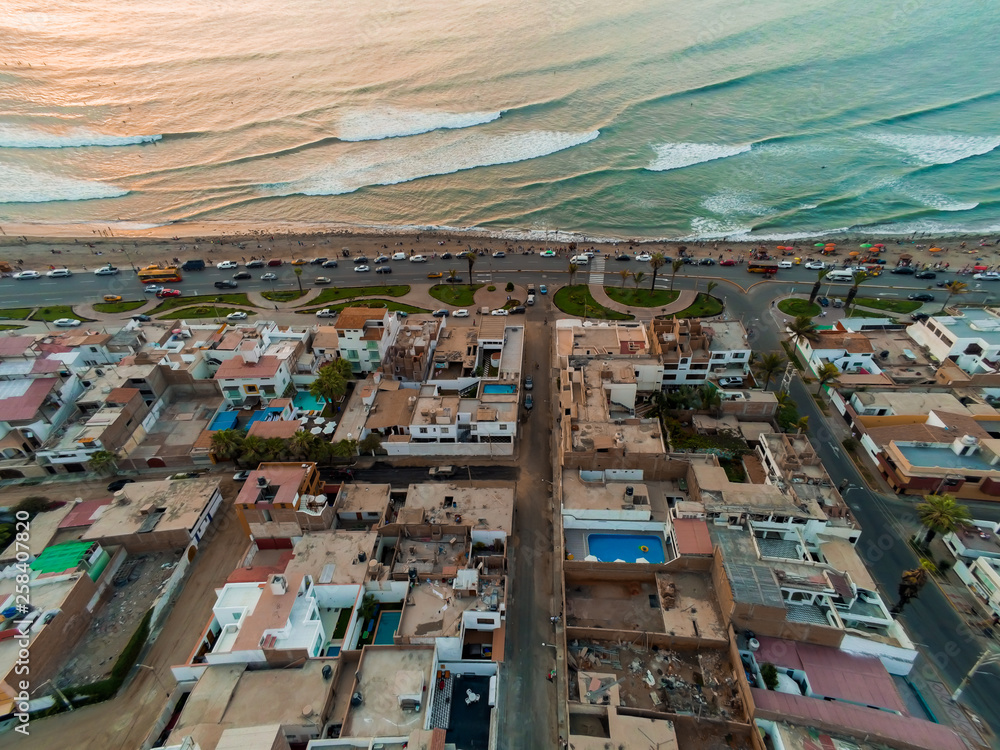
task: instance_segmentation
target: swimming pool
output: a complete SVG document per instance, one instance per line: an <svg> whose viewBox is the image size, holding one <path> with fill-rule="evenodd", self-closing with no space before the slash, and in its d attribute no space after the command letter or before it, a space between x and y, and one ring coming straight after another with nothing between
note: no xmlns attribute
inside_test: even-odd
<svg viewBox="0 0 1000 750"><path fill-rule="evenodd" d="M305 411L313 411L318 412L322 411L326 404L325 399L317 397L307 391L297 391L293 399L293 403L296 408Z"/></svg>
<svg viewBox="0 0 1000 750"><path fill-rule="evenodd" d="M587 540L589 554L595 556L602 562L612 562L616 560L623 560L627 562L636 562L638 558L643 558L650 563L665 563L663 540L655 535L639 534L624 534L620 535L610 534L589 534Z"/></svg>
<svg viewBox="0 0 1000 750"><path fill-rule="evenodd" d="M392 645L394 642L393 637L398 627L401 617L401 612L382 612L379 617L373 642L376 645Z"/></svg>
<svg viewBox="0 0 1000 750"><path fill-rule="evenodd" d="M211 431L217 431L231 429L236 426L239 411L226 411L218 414L214 419L208 429Z"/></svg>
<svg viewBox="0 0 1000 750"><path fill-rule="evenodd" d="M516 385L492 384L485 384L483 387L483 395L514 394L518 391Z"/></svg>

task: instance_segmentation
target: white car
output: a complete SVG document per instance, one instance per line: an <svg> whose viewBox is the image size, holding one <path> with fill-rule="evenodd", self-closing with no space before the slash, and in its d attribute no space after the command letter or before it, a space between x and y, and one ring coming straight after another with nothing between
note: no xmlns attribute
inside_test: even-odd
<svg viewBox="0 0 1000 750"><path fill-rule="evenodd" d="M223 261L216 264L216 268L222 270L227 270L239 268L237 262L226 260L228 261Z"/></svg>
<svg viewBox="0 0 1000 750"><path fill-rule="evenodd" d="M794 267L794 263L791 261L778 261L778 269L789 269Z"/></svg>
<svg viewBox="0 0 1000 750"><path fill-rule="evenodd" d="M556 256L556 252L552 250L545 250L540 253L540 257L554 257Z"/></svg>
<svg viewBox="0 0 1000 750"><path fill-rule="evenodd" d="M266 273L261 276L261 280L266 281L273 281L278 279L277 275L273 273Z"/></svg>
<svg viewBox="0 0 1000 750"><path fill-rule="evenodd" d="M651 260L652 256L647 253L642 253L637 255L635 259L641 262L647 262Z"/></svg>
<svg viewBox="0 0 1000 750"><path fill-rule="evenodd" d="M240 311L231 313L226 316L227 321L236 321L247 320L248 316L247 312L238 312Z"/></svg>
<svg viewBox="0 0 1000 750"><path fill-rule="evenodd" d="M396 261L399 260L406 260L407 256L405 252L397 252L392 255L392 260Z"/></svg>
<svg viewBox="0 0 1000 750"><path fill-rule="evenodd" d="M973 278L977 280L1000 280L1000 272L994 272L988 271L975 274Z"/></svg>
<svg viewBox="0 0 1000 750"><path fill-rule="evenodd" d="M585 255L576 255L578 256L573 256L570 260L571 263L579 265L585 265L589 264L589 257Z"/></svg>
<svg viewBox="0 0 1000 750"><path fill-rule="evenodd" d="M367 265L357 265L359 266L355 266L354 271L357 272L366 272L370 271L370 267Z"/></svg>
<svg viewBox="0 0 1000 750"><path fill-rule="evenodd" d="M826 267L826 263L822 261L809 261L804 264L804 267L809 270L824 270Z"/></svg>
<svg viewBox="0 0 1000 750"><path fill-rule="evenodd" d="M452 317L460 318L464 318L469 317L469 309L460 309L452 312Z"/></svg>
<svg viewBox="0 0 1000 750"><path fill-rule="evenodd" d="M67 268L56 268L58 269L53 269L47 272L46 276L51 278L68 277L72 276L72 271Z"/></svg>
<svg viewBox="0 0 1000 750"><path fill-rule="evenodd" d="M94 272L95 275L101 276L105 276L116 275L119 273L119 268L109 265L104 267L96 269Z"/></svg>
<svg viewBox="0 0 1000 750"><path fill-rule="evenodd" d="M427 259L422 255L414 255L409 258L409 262L420 263L426 262Z"/></svg>
<svg viewBox="0 0 1000 750"><path fill-rule="evenodd" d="M156 294L163 290L165 287L152 284L144 286L144 293L149 294Z"/></svg>
<svg viewBox="0 0 1000 750"><path fill-rule="evenodd" d="M81 321L77 319L69 318L61 318L54 321L53 320L53 324L58 327L77 327L81 325Z"/></svg>
<svg viewBox="0 0 1000 750"><path fill-rule="evenodd" d="M320 310L316 312L316 316L320 318L331 318L337 316L337 312L329 308L325 308Z"/></svg>
<svg viewBox="0 0 1000 750"><path fill-rule="evenodd" d="M508 310L504 309L493 309L490 314L493 316L508 316Z"/></svg>
<svg viewBox="0 0 1000 750"><path fill-rule="evenodd" d="M502 258L506 257L506 253L505 252L501 250L496 250L492 255L492 257L497 258Z"/></svg>
<svg viewBox="0 0 1000 750"><path fill-rule="evenodd" d="M26 271L22 271L14 274L13 278L18 280L27 279L35 279L40 278L40 274L38 272L31 270Z"/></svg>

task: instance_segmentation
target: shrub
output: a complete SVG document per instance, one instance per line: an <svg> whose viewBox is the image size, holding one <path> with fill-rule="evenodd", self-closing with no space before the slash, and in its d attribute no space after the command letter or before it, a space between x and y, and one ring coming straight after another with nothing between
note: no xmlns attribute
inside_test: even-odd
<svg viewBox="0 0 1000 750"><path fill-rule="evenodd" d="M153 612L148 610L140 624L126 645L113 666L111 674L113 679L122 681L134 665L149 635L151 617Z"/></svg>
<svg viewBox="0 0 1000 750"><path fill-rule="evenodd" d="M487 290L491 292L496 291L496 286L494 285L489 285L487 288Z"/></svg>
<svg viewBox="0 0 1000 750"><path fill-rule="evenodd" d="M15 506L13 510L15 513L22 512L27 512L33 517L39 513L47 511L52 507L52 503L49 498L41 496L31 496L25 498Z"/></svg>
<svg viewBox="0 0 1000 750"><path fill-rule="evenodd" d="M761 675L767 689L772 691L776 689L778 685L778 673L774 664L766 662L760 666Z"/></svg>
<svg viewBox="0 0 1000 750"><path fill-rule="evenodd" d="M847 437L842 441L842 445L845 450L853 452L858 446L857 440L852 437Z"/></svg>
<svg viewBox="0 0 1000 750"><path fill-rule="evenodd" d="M505 289L506 292L512 292L514 289L514 284L511 282L507 282Z"/></svg>

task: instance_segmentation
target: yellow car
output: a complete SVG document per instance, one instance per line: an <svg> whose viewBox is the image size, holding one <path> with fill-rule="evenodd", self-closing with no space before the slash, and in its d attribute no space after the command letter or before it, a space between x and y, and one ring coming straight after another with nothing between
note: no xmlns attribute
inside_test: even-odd
<svg viewBox="0 0 1000 750"><path fill-rule="evenodd" d="M118 302L122 301L122 296L108 294L103 296L103 300L106 302Z"/></svg>
<svg viewBox="0 0 1000 750"><path fill-rule="evenodd" d="M443 277L443 273L441 272L428 273L427 278L434 279L441 278Z"/></svg>
<svg viewBox="0 0 1000 750"><path fill-rule="evenodd" d="M291 265L296 266L308 265L308 261L304 259L296 259L291 262Z"/></svg>

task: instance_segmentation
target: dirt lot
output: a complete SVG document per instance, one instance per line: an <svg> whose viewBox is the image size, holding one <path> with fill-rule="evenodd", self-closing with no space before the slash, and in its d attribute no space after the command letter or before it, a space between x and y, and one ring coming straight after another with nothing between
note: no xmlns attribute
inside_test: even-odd
<svg viewBox="0 0 1000 750"><path fill-rule="evenodd" d="M125 560L119 572L132 574L124 576L127 580L112 585L109 589L111 598L100 605L89 630L68 659L56 680L58 686L65 687L89 683L107 677L117 658L172 573L179 556L174 550L131 556Z"/></svg>

